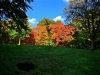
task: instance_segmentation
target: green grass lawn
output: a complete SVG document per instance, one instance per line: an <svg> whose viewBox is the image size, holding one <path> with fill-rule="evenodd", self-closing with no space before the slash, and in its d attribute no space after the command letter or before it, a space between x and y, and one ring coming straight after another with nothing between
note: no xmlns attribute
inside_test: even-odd
<svg viewBox="0 0 100 75"><path fill-rule="evenodd" d="M26 46L10 45L0 45L0 75L100 75L100 51L96 51L92 52L89 50L77 49L71 48L55 47L51 47L51 50L49 51L47 46ZM22 62L33 63L36 67L35 66L34 70L31 70L28 72L21 70L19 70L17 66L15 65Z"/></svg>

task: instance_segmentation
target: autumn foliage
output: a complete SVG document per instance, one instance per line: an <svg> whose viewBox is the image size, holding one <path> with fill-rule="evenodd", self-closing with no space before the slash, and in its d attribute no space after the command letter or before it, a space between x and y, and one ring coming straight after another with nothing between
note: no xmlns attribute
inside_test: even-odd
<svg viewBox="0 0 100 75"><path fill-rule="evenodd" d="M50 41L50 45L54 45L59 46L57 45L64 46L68 44L66 43L72 42L70 41L74 40L73 36L75 33L75 26L69 25L64 25L60 23L55 23L57 24L51 25L49 26L50 32L48 37L47 26L46 25L42 26L37 26L33 28L31 34L29 34L29 37L25 37L26 43L28 43L38 45L48 45L48 41Z"/></svg>
<svg viewBox="0 0 100 75"><path fill-rule="evenodd" d="M53 26L53 30L55 34L53 35L53 39L57 40L56 41L56 45L62 45L63 46L67 43L73 40L74 39L73 36L75 33L75 27L70 25L66 26L65 26L62 24L56 24Z"/></svg>
<svg viewBox="0 0 100 75"><path fill-rule="evenodd" d="M52 23L49 25L38 25L31 30L31 31L28 35L23 38L21 38L21 44L30 45L50 45L61 46L65 46L69 43L74 40L74 39L73 35L75 34L76 27L72 25L64 25L63 23L59 22L54 22L56 23ZM7 28L2 26L4 30L2 30L6 33L8 33ZM7 27L11 26L9 22L7 21L4 22L7 24ZM2 23L1 25L3 25ZM7 36L9 36L8 34Z"/></svg>
<svg viewBox="0 0 100 75"><path fill-rule="evenodd" d="M33 29L30 34L28 35L30 36L25 37L23 41L22 39L22 44L35 45L35 36L37 35L35 31Z"/></svg>
<svg viewBox="0 0 100 75"><path fill-rule="evenodd" d="M46 40L48 40L48 36L46 28L46 26L38 26L33 29L33 31L34 29L37 34L37 36L35 38L36 44L39 45L45 45L46 44Z"/></svg>

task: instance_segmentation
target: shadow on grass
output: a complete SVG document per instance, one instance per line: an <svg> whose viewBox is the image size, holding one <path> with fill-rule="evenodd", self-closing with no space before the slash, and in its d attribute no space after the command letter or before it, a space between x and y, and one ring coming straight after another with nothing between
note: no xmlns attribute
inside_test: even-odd
<svg viewBox="0 0 100 75"><path fill-rule="evenodd" d="M32 63L23 62L16 64L16 67L20 70L22 70L28 72L31 70L33 70L37 67Z"/></svg>

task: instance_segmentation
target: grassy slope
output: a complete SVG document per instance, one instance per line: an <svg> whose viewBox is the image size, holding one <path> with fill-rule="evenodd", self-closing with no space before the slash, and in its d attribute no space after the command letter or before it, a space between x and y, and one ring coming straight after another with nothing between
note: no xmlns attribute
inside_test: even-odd
<svg viewBox="0 0 100 75"><path fill-rule="evenodd" d="M48 50L48 47L44 46L24 46L8 45L0 45L0 75L100 75L100 53L99 51L91 52L90 50L74 49L69 48L55 47L51 47L51 51ZM16 66L17 63L21 63L19 62L31 62L38 66L38 67L33 70L32 70L28 72L23 71L19 70L18 69Z"/></svg>

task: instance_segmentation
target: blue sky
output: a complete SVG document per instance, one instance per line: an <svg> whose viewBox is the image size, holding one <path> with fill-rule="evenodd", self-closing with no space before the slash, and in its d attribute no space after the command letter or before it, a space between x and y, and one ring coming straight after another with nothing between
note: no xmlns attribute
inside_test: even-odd
<svg viewBox="0 0 100 75"><path fill-rule="evenodd" d="M27 12L27 16L28 14L29 21L32 27L36 26L38 22L44 18L48 18L55 21L60 20L64 23L65 17L63 14L64 9L68 4L69 0L34 0L35 1L30 4L30 5L33 9L34 10L29 9Z"/></svg>

